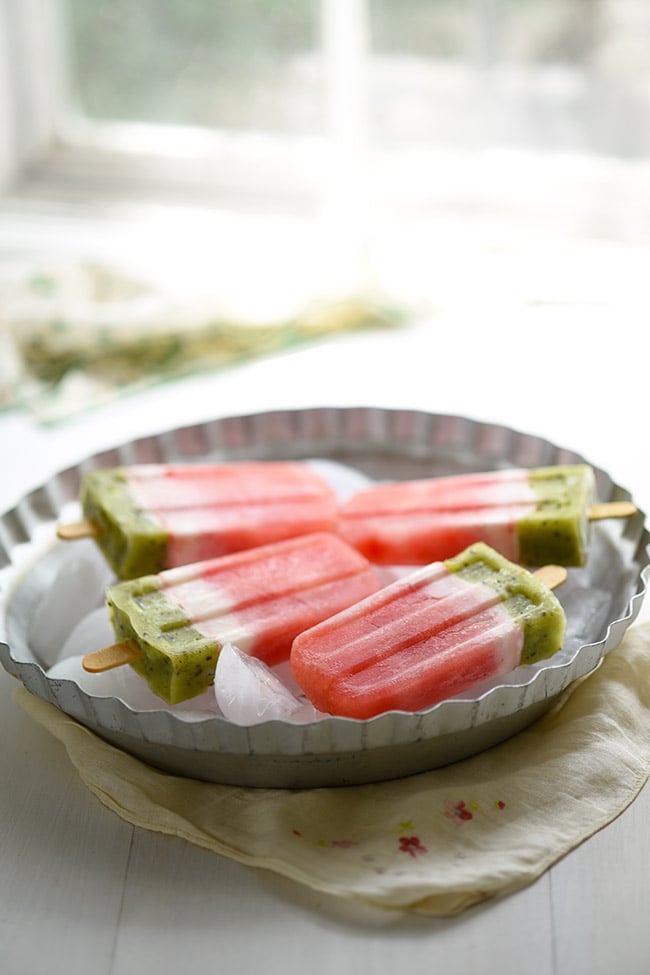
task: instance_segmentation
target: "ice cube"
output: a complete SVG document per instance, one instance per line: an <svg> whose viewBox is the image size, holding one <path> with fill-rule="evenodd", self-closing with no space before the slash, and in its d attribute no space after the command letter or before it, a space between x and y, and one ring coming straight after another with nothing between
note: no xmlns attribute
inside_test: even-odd
<svg viewBox="0 0 650 975"><path fill-rule="evenodd" d="M99 560L79 557L68 560L60 569L29 622L28 639L37 657L46 665L53 665L62 655L62 648L74 628L90 612L103 603L107 574L106 569Z"/></svg>
<svg viewBox="0 0 650 975"><path fill-rule="evenodd" d="M298 723L307 723L323 716L305 698L296 696L265 663L248 655L232 644L225 644L220 653L216 670L214 690L218 706L225 717L234 723L247 726L270 720L278 719Z"/></svg>
<svg viewBox="0 0 650 975"><path fill-rule="evenodd" d="M311 458L305 462L336 491L340 501L346 500L357 492L369 487L374 483L373 479L357 468L328 458Z"/></svg>

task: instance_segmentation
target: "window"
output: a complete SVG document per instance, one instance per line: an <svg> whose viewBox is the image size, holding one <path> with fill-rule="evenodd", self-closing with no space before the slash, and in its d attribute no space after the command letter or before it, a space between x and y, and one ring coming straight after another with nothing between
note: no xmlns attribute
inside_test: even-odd
<svg viewBox="0 0 650 975"><path fill-rule="evenodd" d="M630 179L645 188L650 137L650 5L644 0L299 0L92 0L0 0L0 176L14 196L119 197L240 201L252 206L265 199L309 209L329 196L345 207L360 196L373 206L516 207L538 214L577 204L599 213Z"/></svg>
<svg viewBox="0 0 650 975"><path fill-rule="evenodd" d="M322 74L317 59L319 44L319 11L317 1L239 0L236 5L192 0L142 0L137 4L124 0L100 0L89 5L86 0L65 0L62 6L68 51L69 85L79 116L94 120L193 126L207 129L246 130L315 134L322 130Z"/></svg>
<svg viewBox="0 0 650 975"><path fill-rule="evenodd" d="M471 148L494 146L550 151L581 152L630 158L646 156L650 147L650 6L643 0L453 0L417 0L405 4L384 0L370 0L376 68L374 98L374 129L378 138Z"/></svg>

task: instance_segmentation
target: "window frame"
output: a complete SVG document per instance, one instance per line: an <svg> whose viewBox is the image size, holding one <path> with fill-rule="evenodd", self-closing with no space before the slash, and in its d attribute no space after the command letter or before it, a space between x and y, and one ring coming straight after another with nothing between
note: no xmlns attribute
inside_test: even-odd
<svg viewBox="0 0 650 975"><path fill-rule="evenodd" d="M59 107L57 101L61 95L60 48L57 41L56 10L47 0L24 0L17 2L2 0L0 4L0 186L6 185L25 168L32 166L49 152L55 137L55 121Z"/></svg>
<svg viewBox="0 0 650 975"><path fill-rule="evenodd" d="M45 204L61 194L74 201L130 199L215 204L239 201L249 207L273 203L300 210L313 207L333 171L340 174L360 150L359 133L363 131L365 91L359 64L366 55L367 41L366 0L321 0L321 42L324 67L326 127L322 136L277 135L255 131L205 130L197 127L103 122L98 124L75 118L67 110L71 103L66 89L65 46L62 25L62 0L0 0L0 193L38 198ZM330 70L335 61L339 71Z"/></svg>
<svg viewBox="0 0 650 975"><path fill-rule="evenodd" d="M364 62L369 48L368 0L322 0L322 41L325 66L328 128L323 138L178 129L185 141L185 152L161 151L162 126L129 126L128 135L122 126L60 126L66 98L61 0L0 0L0 211L4 215L71 211L102 214L114 203L240 208L261 213L274 210L312 216L324 207L343 219L347 213L362 222L377 198L387 220L396 212L467 216L470 207L513 213L520 224L529 218L547 226L569 199L587 207L587 197L597 198L602 224L595 232L641 238L650 215L650 161L554 155L546 157L533 151L448 152L443 148L369 152ZM485 198L475 205L485 187L486 166L492 180ZM537 180L545 180L548 197L540 199Z"/></svg>

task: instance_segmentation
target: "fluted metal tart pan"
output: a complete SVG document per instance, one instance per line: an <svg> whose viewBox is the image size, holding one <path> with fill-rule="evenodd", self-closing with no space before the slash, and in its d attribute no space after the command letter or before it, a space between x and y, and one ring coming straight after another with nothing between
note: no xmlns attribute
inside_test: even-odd
<svg viewBox="0 0 650 975"><path fill-rule="evenodd" d="M375 479L399 479L506 467L588 462L593 463L600 500L629 499L630 494L590 460L547 441L510 428L458 416L371 407L324 407L227 417L142 438L88 458L83 464L61 471L0 518L0 663L34 694L44 698L110 742L150 764L173 773L221 783L268 788L299 788L359 784L414 774L463 759L517 734L546 712L573 682L591 673L620 640L637 615L647 587L649 539L642 511L627 520L594 523L587 566L569 570L569 578L557 593L568 616L565 646L547 662L514 671L507 679L417 713L390 712L365 722L331 716L305 725L276 720L244 727L219 716L196 716L190 720L163 707L138 711L115 697L98 697L71 680L49 678L47 671L67 633L82 616L101 606L107 571L93 542L72 546L55 541L55 527L63 512L75 506L82 473L97 466L132 463L251 458L325 458L350 466ZM83 579L73 606L52 596L65 574Z"/></svg>

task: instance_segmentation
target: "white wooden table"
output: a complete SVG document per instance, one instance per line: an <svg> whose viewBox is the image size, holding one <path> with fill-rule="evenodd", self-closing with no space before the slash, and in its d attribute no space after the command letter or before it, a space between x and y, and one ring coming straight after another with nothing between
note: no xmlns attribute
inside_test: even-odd
<svg viewBox="0 0 650 975"><path fill-rule="evenodd" d="M650 790L646 789L620 817L521 892L444 921L382 912L319 895L270 873L250 869L177 840L132 827L107 810L84 788L61 746L24 714L11 697L15 681L2 671L0 683L0 969L3 975L125 975L203 971L292 975L304 969L314 973L431 973L488 975L645 975L650 969ZM0 508L5 511L27 491L61 468L97 450L142 434L222 415L280 407L363 404L424 409L506 424L581 452L630 490L643 510L650 511L650 450L647 431L648 367L639 330L647 328L644 310L546 308L544 312L516 307L477 307L440 315L401 334L355 336L214 376L200 377L135 396L55 428L41 428L21 412L0 416L1 475Z"/></svg>

